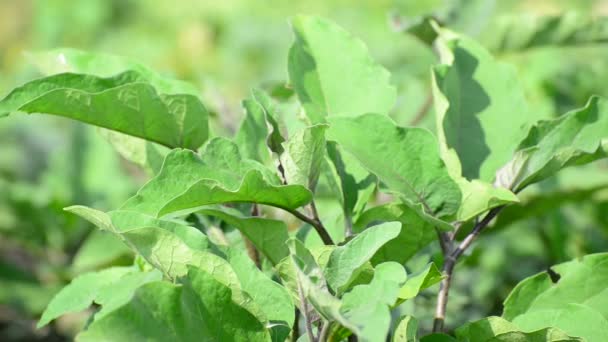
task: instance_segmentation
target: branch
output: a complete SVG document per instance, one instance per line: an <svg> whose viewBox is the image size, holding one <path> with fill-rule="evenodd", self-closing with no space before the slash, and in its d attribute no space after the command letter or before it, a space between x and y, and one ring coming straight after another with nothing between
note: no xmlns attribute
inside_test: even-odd
<svg viewBox="0 0 608 342"><path fill-rule="evenodd" d="M471 246L473 242L492 220L505 206L502 206L491 209L482 220L477 223L472 230L456 249L450 251L444 254L444 264L442 270L445 277L441 282L437 301L435 317L433 325L433 332L439 332L443 331L449 291L455 265L457 261L467 249Z"/></svg>
<svg viewBox="0 0 608 342"><path fill-rule="evenodd" d="M299 278L298 280L298 293L302 308L301 307L301 312L304 318L305 322L306 331L311 342L316 342L317 340L313 334L312 325L308 310L308 305L302 289L302 287Z"/></svg>
<svg viewBox="0 0 608 342"><path fill-rule="evenodd" d="M293 215L302 221L307 223L311 225L317 232L321 238L325 245L333 245L335 244L332 239L327 230L319 219L317 214L315 216L316 208L311 203L311 208L315 208L313 211L313 215L316 217L311 218L305 215L294 209L283 209L285 210Z"/></svg>

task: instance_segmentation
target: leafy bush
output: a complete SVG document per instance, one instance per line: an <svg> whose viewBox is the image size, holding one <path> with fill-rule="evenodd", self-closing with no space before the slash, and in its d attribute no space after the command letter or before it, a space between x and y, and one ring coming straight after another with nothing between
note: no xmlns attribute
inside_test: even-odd
<svg viewBox="0 0 608 342"><path fill-rule="evenodd" d="M388 116L398 96L388 71L373 60L364 44L334 23L316 17L298 16L292 20L295 40L289 52L288 68L290 83L279 94L255 88L243 103L245 117L233 138L209 136L208 111L191 85L165 78L133 61L72 50L56 51L68 71L28 82L0 101L0 113L42 113L70 118L103 128L101 132L125 158L143 167L153 177L118 209L106 212L83 206L65 208L121 240L136 256L135 264L82 274L56 295L38 322L40 328L64 314L99 305L77 341L153 340L158 341L336 341L357 339L363 341L447 341L608 341L607 254L593 254L558 265L522 281L506 299L502 317L493 316L468 323L454 330L454 336L443 334L449 293L456 266L478 237L504 209L519 202L518 194L527 187L550 177L566 167L585 164L605 157L608 146L608 101L593 95L585 106L551 120L528 108L514 68L498 61L476 41L427 20L408 30L436 48L440 63L432 68L432 85L438 137L425 128L399 126ZM397 315L399 306L439 283L433 330L428 336L412 315ZM415 273L403 265L437 239L443 254ZM337 210L325 203L326 197L339 204ZM302 108L303 116L288 109L295 105Z"/></svg>

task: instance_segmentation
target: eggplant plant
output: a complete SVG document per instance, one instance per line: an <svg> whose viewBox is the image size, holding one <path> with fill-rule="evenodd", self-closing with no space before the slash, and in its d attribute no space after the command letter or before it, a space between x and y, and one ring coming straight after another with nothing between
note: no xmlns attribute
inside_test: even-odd
<svg viewBox="0 0 608 342"><path fill-rule="evenodd" d="M117 237L136 255L134 264L82 274L55 295L37 324L41 328L66 313L81 311L94 304L97 309L77 337L78 341L480 341L608 341L608 254L592 254L550 268L522 281L505 300L503 314L470 322L459 327L446 329L451 280L457 276L458 265L506 207L519 202L518 193L567 167L585 164L606 157L608 149L608 100L593 95L584 107L549 120L529 109L514 67L500 62L474 40L427 20L425 33L439 57L430 74L436 123L435 133L425 128L399 126L389 115L396 109L397 93L388 71L371 57L365 45L335 23L317 17L297 16L291 22L295 38L288 55L288 82L281 95L256 87L242 103L245 115L234 136L212 134L208 122L212 116L193 85L167 78L127 59L72 50L55 51L51 56L61 61L62 72L28 82L9 93L0 103L0 116L39 113L65 117L100 127L100 131L124 158L140 165L152 178L119 208L106 212L76 204L65 209ZM400 306L423 292L436 294L436 308L432 331L418 328L417 314L401 314ZM420 270L405 266L412 257L428 251L428 246L437 242L443 252Z"/></svg>

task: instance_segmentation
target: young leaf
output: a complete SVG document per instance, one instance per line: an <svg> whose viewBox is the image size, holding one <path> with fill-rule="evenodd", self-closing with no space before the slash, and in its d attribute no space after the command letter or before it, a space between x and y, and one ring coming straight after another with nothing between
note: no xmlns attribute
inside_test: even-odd
<svg viewBox="0 0 608 342"><path fill-rule="evenodd" d="M200 213L206 215L214 216L219 218L225 222L241 231L254 245L261 253L268 258L274 266L290 254L286 242L289 237L286 224L282 221L275 220L256 217L245 217L237 210L226 208L216 209L202 209Z"/></svg>
<svg viewBox="0 0 608 342"><path fill-rule="evenodd" d="M145 76L133 71L128 71L109 78L103 78L82 74L60 74L35 80L15 89L0 101L0 113L20 112L33 113L41 113L61 116L135 136L173 148L178 147L196 149L208 139L207 110L196 96L185 94L167 95L158 93L154 86L146 82Z"/></svg>
<svg viewBox="0 0 608 342"><path fill-rule="evenodd" d="M271 341L270 334L263 324L254 315L232 300L231 289L215 279L211 274L191 266L188 271L187 277L180 279L181 285L176 285L165 282L156 282L145 285L136 292L131 302L93 322L86 331L78 335L78 341L115 341L129 340L166 341L198 341L202 340L235 341Z"/></svg>
<svg viewBox="0 0 608 342"><path fill-rule="evenodd" d="M268 132L266 116L263 108L258 102L253 99L247 99L242 102L242 105L245 110L245 115L242 120L239 128L234 138L235 143L239 146L240 151L245 158L256 160L266 165L271 162L270 151L266 143Z"/></svg>
<svg viewBox="0 0 608 342"><path fill-rule="evenodd" d="M326 142L325 141L325 131L328 125L317 125L308 127L290 137L288 141L284 143L284 152L281 157L287 183L303 185L312 191L316 188L317 181L321 170L321 165L325 155Z"/></svg>
<svg viewBox="0 0 608 342"><path fill-rule="evenodd" d="M416 212L405 205L400 203L390 203L371 208L363 212L359 218L355 223L353 229L354 233L359 233L365 230L369 225L373 225L379 222L396 221L402 223L402 228L399 234L396 238L389 241L379 249L371 260L372 264L377 264L388 261L395 261L402 265L418 252L429 244L437 239L437 234L432 224L421 218Z"/></svg>
<svg viewBox="0 0 608 342"><path fill-rule="evenodd" d="M585 107L569 112L554 120L541 121L530 130L527 137L522 141L514 158L498 172L496 182L500 185L511 189L516 192L520 191L527 186L551 176L563 168L573 165L585 164L601 158L605 158L608 147L608 101L593 95Z"/></svg>
<svg viewBox="0 0 608 342"><path fill-rule="evenodd" d="M528 111L522 88L518 85L515 68L496 61L483 47L471 39L442 30L439 41L443 65L435 67L433 71L433 91L437 116L437 128L443 159L455 157L445 155L455 153L461 165L462 176L469 180L478 179L488 182L492 182L498 169L510 159L517 147L518 142L524 138L527 130L538 118Z"/></svg>
<svg viewBox="0 0 608 342"><path fill-rule="evenodd" d="M547 328L534 331L529 331L525 332L521 330L515 325L499 317L489 317L474 322L468 323L456 330L456 335L460 341L517 341L560 342L582 342L583 340L579 338L569 336L561 330L553 328Z"/></svg>
<svg viewBox="0 0 608 342"><path fill-rule="evenodd" d="M397 236L401 229L401 224L397 222L388 222L366 229L344 245L334 249L330 256L324 272L325 277L332 289L339 293L343 292L345 288L357 275L361 267L372 258L379 248Z"/></svg>
<svg viewBox="0 0 608 342"><path fill-rule="evenodd" d="M390 326L391 321L390 308L396 301L399 288L407 278L403 266L393 262L388 262L379 265L375 268L373 280L368 284L355 286L352 290L343 296L340 310L346 319L358 325L360 330L357 335L361 341L382 341L386 340Z"/></svg>
<svg viewBox="0 0 608 342"><path fill-rule="evenodd" d="M590 341L600 341L608 338L608 306L606 301L608 290L606 286L608 279L608 253L586 255L588 256L551 267L550 271L541 273L526 279L519 283L511 293L504 303L503 317L511 321L525 332L549 327L556 327L573 336L582 337Z"/></svg>
<svg viewBox="0 0 608 342"><path fill-rule="evenodd" d="M439 156L439 150L436 140L429 131L419 128L405 128L396 126L394 122L386 116L374 114L368 114L353 118L336 117L330 119L330 127L327 133L328 140L335 140L347 151L354 155L361 163L365 167L387 185L390 191L399 194L407 204L421 213L439 218L450 216L457 212L461 199L461 194L457 184L451 178L445 165Z"/></svg>
<svg viewBox="0 0 608 342"><path fill-rule="evenodd" d="M255 161L242 158L236 145L225 138L214 138L206 145L200 158L189 150L175 150L168 154L159 174L139 190L137 194L126 202L120 209L138 211L153 216L159 216L182 210L192 210L204 205L232 202L248 202L266 204L286 209L295 209L310 202L312 195L310 191L299 185L281 185L280 181L274 173Z"/></svg>
<svg viewBox="0 0 608 342"><path fill-rule="evenodd" d="M325 117L331 115L358 115L371 112L380 113L388 113L392 108L396 99L396 88L390 84L390 74L385 68L373 61L363 43L335 24L320 18L304 16L297 16L291 21L296 39L289 52L288 67L289 75L299 99L312 123L322 123Z"/></svg>
<svg viewBox="0 0 608 342"><path fill-rule="evenodd" d="M430 263L425 269L415 275L409 276L403 287L400 289L399 296L400 301L408 300L415 297L419 293L423 290L431 286L440 282L443 277L442 273L438 270L434 263Z"/></svg>

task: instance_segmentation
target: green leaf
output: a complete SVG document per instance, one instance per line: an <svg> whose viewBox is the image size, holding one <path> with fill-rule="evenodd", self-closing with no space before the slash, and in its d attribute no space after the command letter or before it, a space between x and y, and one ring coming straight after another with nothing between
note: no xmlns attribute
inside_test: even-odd
<svg viewBox="0 0 608 342"><path fill-rule="evenodd" d="M397 324L392 337L391 342L417 342L418 321L413 317L408 315L401 318Z"/></svg>
<svg viewBox="0 0 608 342"><path fill-rule="evenodd" d="M330 175L334 180L336 190L333 190L339 194L338 198L344 209L345 217L349 220L356 218L360 215L375 190L377 181L375 177L364 168L360 164L351 154L345 153L339 145L332 141L326 143L327 149L327 158L329 167Z"/></svg>
<svg viewBox="0 0 608 342"><path fill-rule="evenodd" d="M462 177L456 178L462 192L462 202L457 214L457 220L461 222L466 222L491 209L496 207L519 202L518 197L510 191L502 187L496 187L483 181L477 180L469 181Z"/></svg>
<svg viewBox="0 0 608 342"><path fill-rule="evenodd" d="M391 320L390 308L395 302L400 287L406 279L406 275L403 266L394 262L388 262L378 265L375 269L374 276L371 282L367 284L355 286L352 290L343 296L340 311L346 319L358 326L359 330L356 334L361 341L385 341L389 331Z"/></svg>
<svg viewBox="0 0 608 342"><path fill-rule="evenodd" d="M335 24L321 18L305 16L297 16L291 21L296 39L289 52L288 67L289 75L297 95L312 123L322 123L327 115L358 115L371 112L380 113L388 113L394 105L396 98L396 88L390 84L390 74L386 69L372 60L367 49L363 43Z"/></svg>
<svg viewBox="0 0 608 342"><path fill-rule="evenodd" d="M400 290L399 295L400 302L406 300L413 298L418 295L421 291L433 285L439 283L443 279L443 275L437 268L434 263L430 263L425 269L418 273L408 277L408 279Z"/></svg>
<svg viewBox="0 0 608 342"><path fill-rule="evenodd" d="M497 183L516 192L520 191L528 185L542 180L553 175L563 168L574 165L582 165L601 158L605 158L608 147L608 102L604 99L594 96L593 95L585 107L569 112L554 120L541 121L530 130L527 137L522 141L515 156L499 172L497 176Z"/></svg>
<svg viewBox="0 0 608 342"><path fill-rule="evenodd" d="M28 53L27 56L41 71L47 75L62 73L78 73L95 75L101 77L110 77L128 70L132 70L137 72L141 78L153 85L159 92L167 94L188 94L196 96L201 92L190 83L165 77L153 70L135 61L125 57L68 48L63 48L37 53Z"/></svg>
<svg viewBox="0 0 608 342"><path fill-rule="evenodd" d="M363 265L371 259L374 255L384 244L398 236L401 229L401 223L395 222L388 222L366 229L344 245L336 247L333 251L330 256L324 272L325 277L329 285L338 293L342 292L357 275Z"/></svg>
<svg viewBox="0 0 608 342"><path fill-rule="evenodd" d="M273 326L271 332L274 341L285 341L290 331L295 319L295 308L290 296L286 289L263 273L258 269L246 253L236 249L228 249L228 260L232 266L240 281L242 290L249 294Z"/></svg>
<svg viewBox="0 0 608 342"><path fill-rule="evenodd" d="M217 217L240 231L253 243L255 247L275 265L290 254L286 242L289 238L287 227L283 221L254 217L244 217L238 210L227 208L220 209L204 209L200 211L201 214L213 216Z"/></svg>
<svg viewBox="0 0 608 342"><path fill-rule="evenodd" d="M325 137L325 131L328 125L316 125L303 129L292 136L284 144L284 152L281 156L283 166L286 180L288 184L297 184L302 185L314 192L321 169L321 164L324 159L326 146Z"/></svg>
<svg viewBox="0 0 608 342"><path fill-rule="evenodd" d="M207 110L196 96L185 94L170 95L158 93L154 86L147 82L145 77L134 71L129 71L107 78L103 78L82 74L60 74L35 80L15 89L0 101L0 113L20 112L58 115L152 141L172 148L177 147L196 149L208 139Z"/></svg>
<svg viewBox="0 0 608 342"><path fill-rule="evenodd" d="M436 140L429 131L419 128L405 128L397 126L391 119L385 116L374 114L368 114L353 118L334 118L330 119L331 126L327 133L328 140L334 140L361 162L361 164L387 185L390 191L399 194L408 205L421 213L439 218L450 216L457 212L461 199L461 194L457 184L452 180L445 165L439 156L439 150Z"/></svg>
<svg viewBox="0 0 608 342"><path fill-rule="evenodd" d="M102 229L110 231L116 234L136 253L140 255L150 264L162 272L164 276L170 279L175 279L186 274L188 265L194 265L212 274L222 283L237 289L239 288L239 282L228 262L215 254L211 253L210 244L206 236L194 228L144 215L140 213L127 211L115 211L108 214L89 208L76 206L65 209L88 220Z"/></svg>
<svg viewBox="0 0 608 342"><path fill-rule="evenodd" d="M310 191L299 185L281 185L280 181L274 173L255 161L242 158L236 145L225 138L214 138L206 145L200 157L191 151L183 150L175 150L168 154L159 174L139 190L137 194L126 202L120 209L138 211L153 216L159 216L182 210L193 210L204 205L232 202L248 202L264 204L286 209L295 209L310 202L312 195Z"/></svg>
<svg viewBox="0 0 608 342"><path fill-rule="evenodd" d="M252 91L252 97L262 109L265 115L265 119L270 130L269 131L266 140L267 145L271 151L280 155L283 153L283 148L282 144L285 140L281 133L277 120L279 115L276 112L271 99L269 95L262 90L253 88Z"/></svg>
<svg viewBox="0 0 608 342"><path fill-rule="evenodd" d="M506 320L499 317L489 317L474 322L468 323L455 331L459 341L468 342L468 341L509 342L523 341L532 342L572 342L583 341L582 339L571 337L558 329L549 328L528 332L521 331L515 324L511 323Z"/></svg>
<svg viewBox="0 0 608 342"><path fill-rule="evenodd" d="M93 230L82 244L75 255L71 265L72 271L76 274L82 273L102 266L106 266L117 260L121 257L131 255L130 251L121 240L111 233L98 230Z"/></svg>
<svg viewBox="0 0 608 342"><path fill-rule="evenodd" d="M354 225L353 230L356 233L364 231L368 226L387 221L396 221L402 223L402 228L398 236L394 239L388 242L379 249L371 260L373 264L378 264L387 261L393 261L403 264L413 256L433 241L437 240L437 234L432 224L421 218L416 212L405 205L400 203L389 203L383 205L377 206L364 211Z"/></svg>
<svg viewBox="0 0 608 342"><path fill-rule="evenodd" d="M56 318L65 314L69 313L82 311L87 308L94 302L100 304L108 304L108 308L104 308L104 313L129 301L136 288L146 283L160 279L160 273L156 272L138 272L132 267L115 267L106 269L102 271L86 273L73 279L71 283L63 288L51 301L42 315L37 325L38 328L43 327ZM113 293L112 297L107 297L109 292ZM103 314L99 313L96 317Z"/></svg>
<svg viewBox="0 0 608 342"><path fill-rule="evenodd" d="M608 338L608 290L606 286L608 279L608 253L588 255L579 259L557 265L551 268L551 274L544 272L528 278L519 283L514 289L504 303L503 317L511 321L524 331L528 331L551 327L559 328L569 335L582 337L590 341L600 341Z"/></svg>
<svg viewBox="0 0 608 342"><path fill-rule="evenodd" d="M112 146L124 158L142 167L152 176L156 174L160 171L164 159L169 150L165 147L140 138L105 129L99 128L99 132Z"/></svg>
<svg viewBox="0 0 608 342"><path fill-rule="evenodd" d="M138 290L130 302L91 324L87 330L77 336L77 341L120 341L124 340L169 341L198 341L205 340L238 341L270 341L270 334L263 324L254 315L232 300L231 289L215 279L211 274L190 266L187 277L180 279L181 285L176 285L165 282L157 282L145 285Z"/></svg>
<svg viewBox="0 0 608 342"><path fill-rule="evenodd" d="M438 134L443 158L450 167L459 162L449 160L455 159L460 161L462 176L469 180L478 179L488 182L493 182L497 170L509 160L515 151L518 143L524 138L527 130L538 118L527 110L527 106L522 89L518 83L515 70L512 66L499 63L480 45L473 40L441 29L440 46L442 64L433 69L433 91L437 116Z"/></svg>

